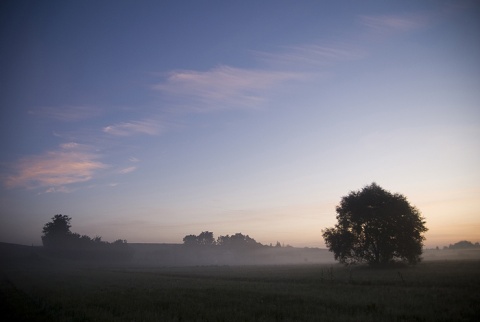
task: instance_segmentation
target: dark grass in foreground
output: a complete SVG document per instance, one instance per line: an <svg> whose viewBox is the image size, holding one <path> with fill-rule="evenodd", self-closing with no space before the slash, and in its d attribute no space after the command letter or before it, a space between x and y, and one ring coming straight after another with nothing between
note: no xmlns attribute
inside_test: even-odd
<svg viewBox="0 0 480 322"><path fill-rule="evenodd" d="M45 260L34 260L37 264L3 266L0 286L2 321L14 320L37 321L477 321L480 313L480 260L424 262L414 267L399 269L373 269L365 267L348 268L338 265L256 266L217 266L134 269L116 267L72 266L67 263Z"/></svg>

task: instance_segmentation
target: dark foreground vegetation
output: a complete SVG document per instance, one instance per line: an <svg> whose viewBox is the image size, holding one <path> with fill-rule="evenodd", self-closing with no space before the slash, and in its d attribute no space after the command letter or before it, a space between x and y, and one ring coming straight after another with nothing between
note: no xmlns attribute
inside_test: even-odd
<svg viewBox="0 0 480 322"><path fill-rule="evenodd" d="M470 260L447 260L425 261L415 266L395 267L384 269L361 266L348 267L338 264L326 264L250 266L143 267L117 263L75 261L50 257L39 248L24 246L0 244L0 311L2 321L476 321L480 313L480 262L478 255Z"/></svg>

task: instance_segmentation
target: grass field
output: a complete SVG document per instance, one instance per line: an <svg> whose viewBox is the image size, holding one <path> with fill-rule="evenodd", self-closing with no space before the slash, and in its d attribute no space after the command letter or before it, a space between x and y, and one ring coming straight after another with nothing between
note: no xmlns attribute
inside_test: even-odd
<svg viewBox="0 0 480 322"><path fill-rule="evenodd" d="M83 265L37 258L2 265L0 288L2 321L351 321L478 321L480 310L480 260L428 261L413 267L397 269L374 269L366 267L355 267L351 269L338 265L216 266L148 268Z"/></svg>

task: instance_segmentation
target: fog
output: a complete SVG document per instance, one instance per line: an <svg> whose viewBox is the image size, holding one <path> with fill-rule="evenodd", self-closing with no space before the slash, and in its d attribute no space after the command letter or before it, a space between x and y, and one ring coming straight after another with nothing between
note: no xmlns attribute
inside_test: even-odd
<svg viewBox="0 0 480 322"><path fill-rule="evenodd" d="M474 248L472 249L428 249L424 250L422 257L424 261L448 261L469 260L480 260L480 248Z"/></svg>
<svg viewBox="0 0 480 322"><path fill-rule="evenodd" d="M472 310L478 303L476 292L480 283L480 250L474 249L425 250L423 262L413 267L406 267L378 269L362 265L346 267L334 262L332 254L325 249L263 246L239 249L217 246L189 246L181 244L128 244L128 256L122 256L107 246L108 252L84 250L65 253L41 247L0 243L0 312L4 321L75 321L81 319L87 321L200 321L243 321L260 320L264 321L351 320L373 320L377 321L400 320L435 321L441 316L444 320L475 320L478 311Z"/></svg>
<svg viewBox="0 0 480 322"><path fill-rule="evenodd" d="M146 244L138 243L128 244L128 256L114 256L108 253L77 251L53 251L40 246L28 246L4 243L0 243L0 256L3 266L22 264L43 266L68 265L94 265L128 267L160 267L193 266L247 265L260 265L331 264L335 263L332 253L325 249L313 248L275 247L262 246L253 248L243 248L235 249L215 246L191 247L180 244Z"/></svg>
<svg viewBox="0 0 480 322"><path fill-rule="evenodd" d="M174 267L185 266L258 265L294 265L317 264L336 264L332 253L325 249L315 248L276 247L263 246L252 248L229 249L222 247L191 247L181 244L150 244L138 243L128 244L129 256L107 256L108 254L101 256L97 253L78 253L72 252L67 254L49 251L41 246L28 246L4 243L0 243L0 262L3 267L13 265L24 264L32 268L36 265L53 267L58 265L63 266L71 264L76 265L92 265L128 267ZM472 249L425 249L422 258L424 262L439 261L480 260L480 248Z"/></svg>
<svg viewBox="0 0 480 322"><path fill-rule="evenodd" d="M134 251L132 265L157 266L180 266L203 265L269 265L292 264L305 264L334 263L333 254L324 249L314 248L274 247L263 246L252 248L227 249L223 247L190 247L180 244L129 244L130 248Z"/></svg>

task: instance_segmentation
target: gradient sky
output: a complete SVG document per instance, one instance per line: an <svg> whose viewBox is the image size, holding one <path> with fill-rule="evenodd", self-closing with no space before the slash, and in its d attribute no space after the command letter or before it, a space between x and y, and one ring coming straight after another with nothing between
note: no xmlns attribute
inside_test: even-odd
<svg viewBox="0 0 480 322"><path fill-rule="evenodd" d="M426 247L444 246L463 239L480 242L480 6L474 1L254 1L2 1L0 7L0 100L1 111L0 160L0 241L39 245L42 227L57 213L72 217L72 231L110 241L120 238L133 242L181 242L184 236L210 230L217 236L242 232L265 244L280 242L294 246L324 247L321 230L335 224L335 207L343 196L373 182L392 192L402 193L427 219Z"/></svg>

